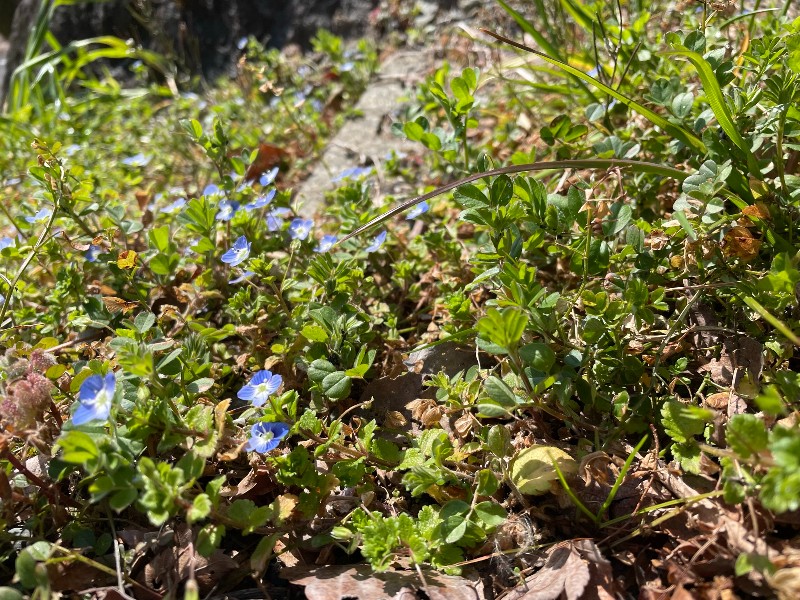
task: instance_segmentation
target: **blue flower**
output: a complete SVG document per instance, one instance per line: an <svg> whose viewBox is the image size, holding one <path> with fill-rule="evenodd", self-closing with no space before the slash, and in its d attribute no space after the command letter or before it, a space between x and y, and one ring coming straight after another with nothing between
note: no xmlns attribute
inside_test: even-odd
<svg viewBox="0 0 800 600"><path fill-rule="evenodd" d="M81 425L93 420L107 420L109 416L111 407L113 401L116 384L115 374L111 372L104 377L100 375L92 375L85 379L81 385L79 392L79 399L80 403L72 418L73 424Z"/></svg>
<svg viewBox="0 0 800 600"><path fill-rule="evenodd" d="M372 242L365 250L369 253L376 251L382 246L386 239L387 235L387 231L383 230L374 238Z"/></svg>
<svg viewBox="0 0 800 600"><path fill-rule="evenodd" d="M0 250L14 245L14 239L10 237L6 236L2 238L0 238Z"/></svg>
<svg viewBox="0 0 800 600"><path fill-rule="evenodd" d="M220 189L217 185L212 183L207 185L203 190L202 195L205 196L211 196L216 195L220 193Z"/></svg>
<svg viewBox="0 0 800 600"><path fill-rule="evenodd" d="M237 397L243 400L251 401L254 406L261 406L265 404L270 396L274 394L280 387L282 383L282 377L267 370L263 370L255 373L247 385L243 386L237 394Z"/></svg>
<svg viewBox="0 0 800 600"><path fill-rule="evenodd" d="M253 201L244 206L244 209L250 211L256 210L265 207L269 205L276 194L276 190L272 189L265 195L259 196Z"/></svg>
<svg viewBox="0 0 800 600"><path fill-rule="evenodd" d="M333 247L337 240L337 236L333 235L324 235L318 244L316 248L314 248L314 252L320 253L327 252Z"/></svg>
<svg viewBox="0 0 800 600"><path fill-rule="evenodd" d="M43 208L34 215L32 216L26 216L25 219L27 222L32 223L43 222L49 218L53 211L51 208Z"/></svg>
<svg viewBox="0 0 800 600"><path fill-rule="evenodd" d="M373 167L354 167L345 170L331 181L337 182L342 180L346 178L357 178L367 174L369 174L373 171Z"/></svg>
<svg viewBox="0 0 800 600"><path fill-rule="evenodd" d="M429 206L427 202L424 201L417 205L407 214L406 219L411 220L415 219L421 215L429 210Z"/></svg>
<svg viewBox="0 0 800 600"><path fill-rule="evenodd" d="M179 198L174 201L161 209L160 212L162 213L171 214L179 211L185 206L187 202L185 198Z"/></svg>
<svg viewBox="0 0 800 600"><path fill-rule="evenodd" d="M221 256L221 261L232 266L236 266L248 258L250 253L251 245L245 236L240 236L234 243L232 247Z"/></svg>
<svg viewBox="0 0 800 600"><path fill-rule="evenodd" d="M265 187L271 184L275 180L277 176L279 171L279 167L275 167L266 173L262 174L259 180L260 185Z"/></svg>
<svg viewBox="0 0 800 600"><path fill-rule="evenodd" d="M289 425L279 422L262 422L254 424L251 428L251 436L246 446L246 451L253 451L261 453L269 452L278 446L280 442L289 432Z"/></svg>
<svg viewBox="0 0 800 600"><path fill-rule="evenodd" d="M130 157L124 158L121 162L127 166L140 167L147 165L149 162L151 160L142 153L139 153L135 155Z"/></svg>
<svg viewBox="0 0 800 600"><path fill-rule="evenodd" d="M292 239L301 240L306 240L312 229L314 224L313 220L309 219L295 218L290 225L289 232Z"/></svg>
<svg viewBox="0 0 800 600"><path fill-rule="evenodd" d="M236 284L241 282L251 277L255 274L253 271L244 271L239 277L232 279L227 282L230 284Z"/></svg>
<svg viewBox="0 0 800 600"><path fill-rule="evenodd" d="M230 221L233 217L240 206L238 202L234 201L222 200L219 204L219 209L215 217L216 221Z"/></svg>
<svg viewBox="0 0 800 600"><path fill-rule="evenodd" d="M90 245L89 249L86 251L85 256L86 260L90 262L96 262L100 253L102 252L102 247L95 245Z"/></svg>
<svg viewBox="0 0 800 600"><path fill-rule="evenodd" d="M274 209L267 214L267 228L272 232L280 230L284 222L282 217L292 212L286 208L280 207Z"/></svg>

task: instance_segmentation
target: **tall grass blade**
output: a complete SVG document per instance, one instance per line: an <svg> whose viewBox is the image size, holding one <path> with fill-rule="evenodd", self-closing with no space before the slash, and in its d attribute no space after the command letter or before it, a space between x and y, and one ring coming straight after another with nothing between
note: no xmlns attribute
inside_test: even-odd
<svg viewBox="0 0 800 600"><path fill-rule="evenodd" d="M594 26L597 22L588 9L576 0L560 0L561 5L564 9L586 32L591 34Z"/></svg>
<svg viewBox="0 0 800 600"><path fill-rule="evenodd" d="M503 0L496 0L501 6L517 23L524 32L528 33L545 52L551 56L561 59L561 53L552 45L548 39L544 36L519 13L512 8ZM578 83L583 90L594 102L598 100L591 90L580 78L574 77L573 79Z"/></svg>
<svg viewBox="0 0 800 600"><path fill-rule="evenodd" d="M648 162L618 159L576 159L559 161L544 161L508 166L484 172L475 173L422 195L406 201L376 217L347 235L338 242L340 244L383 222L390 219L415 205L445 193L467 183L486 177L507 174L536 171L575 169L598 169L607 170L613 168L627 168L633 171L657 175L682 181L689 175L685 172L671 167Z"/></svg>
<svg viewBox="0 0 800 600"><path fill-rule="evenodd" d="M709 63L698 53L685 49L679 49L664 53L668 56L674 56L687 58L697 71L710 106L718 122L723 130L739 149L745 154L750 174L761 179L758 163L747 143L739 132L734 123L723 94L715 75Z"/></svg>
<svg viewBox="0 0 800 600"><path fill-rule="evenodd" d="M574 67L566 63L550 57L543 53L493 32L480 28L484 32L498 40L525 51L533 53L569 74L579 78L585 82L604 92L643 116L666 133L679 140L699 154L703 155L707 152L704 143L690 131L674 124L649 109Z"/></svg>

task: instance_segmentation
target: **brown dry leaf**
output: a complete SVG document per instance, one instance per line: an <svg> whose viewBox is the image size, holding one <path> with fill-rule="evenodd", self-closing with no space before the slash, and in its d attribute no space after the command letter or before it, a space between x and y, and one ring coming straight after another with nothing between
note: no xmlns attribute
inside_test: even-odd
<svg viewBox="0 0 800 600"><path fill-rule="evenodd" d="M138 307L137 302L129 302L115 296L103 296L102 300L107 310L112 313L116 313L121 311L126 313L131 311Z"/></svg>
<svg viewBox="0 0 800 600"><path fill-rule="evenodd" d="M188 525L182 524L176 528L172 544L164 548L147 564L136 579L150 589L162 593L175 590L180 583L186 581L193 572L202 593L207 593L216 586L225 575L238 568L237 562L218 549L208 559L198 554L193 543L194 534Z"/></svg>
<svg viewBox="0 0 800 600"><path fill-rule="evenodd" d="M561 597L563 593L567 600L577 600L581 598L591 578L591 574L587 563L579 554L572 542L567 543L553 547L544 566L532 576L528 577L524 583L503 597L504 600L555 600Z"/></svg>
<svg viewBox="0 0 800 600"><path fill-rule="evenodd" d="M708 396L704 399L704 405L710 408L719 410L720 409L727 408L729 400L731 394L730 390L725 392L720 392L712 394Z"/></svg>
<svg viewBox="0 0 800 600"><path fill-rule="evenodd" d="M747 206L741 211L743 215L747 216L754 220L756 219L769 220L771 216L768 209L764 204L759 202L753 205Z"/></svg>
<svg viewBox="0 0 800 600"><path fill-rule="evenodd" d="M780 569L773 575L768 577L767 581L776 593L779 600L794 600L800 596L800 568L798 567Z"/></svg>
<svg viewBox="0 0 800 600"><path fill-rule="evenodd" d="M416 571L396 571L374 572L370 566L361 564L316 567L300 566L283 569L280 575L294 584L305 587L305 595L308 600L341 600L345 598L355 600L374 600L379 598L389 600L415 600L421 597L420 592L425 593L430 600L476 600L484 597L480 582L462 577L446 575L428 570L424 571L426 585L422 583Z"/></svg>
<svg viewBox="0 0 800 600"><path fill-rule="evenodd" d="M722 244L723 251L726 256L734 256L740 258L745 261L749 261L757 256L761 245L761 240L756 239L748 228L740 226L735 226L728 231L725 235Z"/></svg>
<svg viewBox="0 0 800 600"><path fill-rule="evenodd" d="M723 352L719 359L713 358L706 364L699 367L698 371L701 373L709 373L713 382L720 386L729 387L733 382L733 375L734 369L730 357L727 353Z"/></svg>
<svg viewBox="0 0 800 600"><path fill-rule="evenodd" d="M150 194L148 190L137 189L133 192L140 210L144 211L150 199Z"/></svg>

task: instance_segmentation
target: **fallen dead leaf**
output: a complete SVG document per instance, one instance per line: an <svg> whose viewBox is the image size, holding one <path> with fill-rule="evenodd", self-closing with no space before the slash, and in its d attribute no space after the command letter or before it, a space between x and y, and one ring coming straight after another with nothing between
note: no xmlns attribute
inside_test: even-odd
<svg viewBox="0 0 800 600"><path fill-rule="evenodd" d="M545 565L533 575L527 578L525 582L504 596L502 600L555 600L561 597L563 593L567 600L577 600L582 597L591 577L588 563L582 558L572 542L567 543L553 547L549 554Z"/></svg>
<svg viewBox="0 0 800 600"><path fill-rule="evenodd" d="M376 599L397 600L415 600L421 597L423 592L431 600L479 600L483 598L482 585L479 581L457 576L451 576L424 569L425 584L422 583L416 571L396 571L374 572L368 564L314 567L299 566L282 569L281 575L292 583L304 587L307 600L372 600Z"/></svg>
<svg viewBox="0 0 800 600"><path fill-rule="evenodd" d="M723 250L726 256L734 256L740 258L745 261L750 261L758 255L761 245L761 240L755 238L748 228L740 226L735 226L728 231L725 235L722 244Z"/></svg>

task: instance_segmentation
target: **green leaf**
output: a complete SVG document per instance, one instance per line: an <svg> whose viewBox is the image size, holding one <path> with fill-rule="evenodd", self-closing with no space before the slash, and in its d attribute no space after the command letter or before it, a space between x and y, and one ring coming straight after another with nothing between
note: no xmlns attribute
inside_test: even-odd
<svg viewBox="0 0 800 600"><path fill-rule="evenodd" d="M503 407L515 407L517 404L517 400L513 391L500 379L494 376L489 376L484 383L484 388L489 397Z"/></svg>
<svg viewBox="0 0 800 600"><path fill-rule="evenodd" d="M82 465L99 457L100 452L93 438L84 432L77 430L70 430L62 435L58 442L59 446L64 450L60 458L65 462L72 464L78 464Z"/></svg>
<svg viewBox="0 0 800 600"><path fill-rule="evenodd" d="M479 523L487 533L504 523L508 517L506 510L501 505L491 501L484 501L475 505L474 511Z"/></svg>
<svg viewBox="0 0 800 600"><path fill-rule="evenodd" d="M336 371L324 377L321 383L321 387L324 394L330 398L336 400L344 398L348 396L350 392L352 379L342 371Z"/></svg>
<svg viewBox="0 0 800 600"><path fill-rule="evenodd" d="M499 311L493 307L489 309L486 316L480 319L476 325L476 329L482 337L502 348L506 352L515 349L528 323L528 316L520 310L510 307Z"/></svg>
<svg viewBox="0 0 800 600"><path fill-rule="evenodd" d="M662 424L670 438L679 443L684 443L703 433L706 423L713 419L713 414L710 410L684 404L677 401L666 401L661 410Z"/></svg>
<svg viewBox="0 0 800 600"><path fill-rule="evenodd" d="M755 415L749 414L736 414L729 420L726 430L726 440L730 448L739 455L740 458L745 459L766 449L768 438L768 434L764 423L760 418Z"/></svg>
<svg viewBox="0 0 800 600"><path fill-rule="evenodd" d="M205 557L210 557L213 553L220 545L226 530L225 526L220 524L208 524L201 529L198 533L196 546L199 554Z"/></svg>
<svg viewBox="0 0 800 600"><path fill-rule="evenodd" d="M336 367L331 363L324 359L317 359L310 364L308 370L308 375L312 382L321 384L325 377L337 371Z"/></svg>
<svg viewBox="0 0 800 600"><path fill-rule="evenodd" d="M498 479L492 471L488 469L482 469L478 474L477 480L476 493L481 496L491 496L496 492L499 486Z"/></svg>
<svg viewBox="0 0 800 600"><path fill-rule="evenodd" d="M211 388L214 384L214 380L211 378L200 378L194 381L193 381L186 386L187 391L191 394L199 394L206 391Z"/></svg>
<svg viewBox="0 0 800 600"><path fill-rule="evenodd" d="M674 217L679 223L691 241L693 242L697 241L698 237L696 232L686 216L685 212L682 210L678 210L673 213Z"/></svg>
<svg viewBox="0 0 800 600"><path fill-rule="evenodd" d="M197 495L193 501L191 508L187 511L187 522L192 523L205 519L210 514L212 507L211 501L208 495L202 493Z"/></svg>
<svg viewBox="0 0 800 600"><path fill-rule="evenodd" d="M552 351L546 343L534 342L521 347L519 351L520 356L527 365L540 372L545 373L549 373L555 363L556 359L556 354Z"/></svg>

